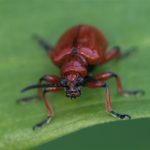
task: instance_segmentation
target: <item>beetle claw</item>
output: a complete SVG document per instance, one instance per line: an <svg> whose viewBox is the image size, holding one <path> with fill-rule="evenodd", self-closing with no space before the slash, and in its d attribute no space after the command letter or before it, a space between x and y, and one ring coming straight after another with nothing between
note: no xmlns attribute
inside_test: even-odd
<svg viewBox="0 0 150 150"><path fill-rule="evenodd" d="M126 96L140 96L144 94L144 91L142 90L137 90L133 91L123 91L123 95Z"/></svg>
<svg viewBox="0 0 150 150"><path fill-rule="evenodd" d="M128 49L121 55L120 59L123 59L128 57L135 53L137 51L137 47L132 47Z"/></svg>
<svg viewBox="0 0 150 150"><path fill-rule="evenodd" d="M33 130L35 130L39 129L43 127L49 123L51 121L52 117L48 116L47 118L38 123L34 126L33 125Z"/></svg>
<svg viewBox="0 0 150 150"><path fill-rule="evenodd" d="M24 104L29 103L29 102L38 100L40 97L38 95L34 95L34 96L25 97L21 98L16 101L18 104Z"/></svg>
<svg viewBox="0 0 150 150"><path fill-rule="evenodd" d="M112 110L110 113L112 113L110 114L116 118L123 120L127 120L131 119L131 116L127 114L121 114L116 112Z"/></svg>

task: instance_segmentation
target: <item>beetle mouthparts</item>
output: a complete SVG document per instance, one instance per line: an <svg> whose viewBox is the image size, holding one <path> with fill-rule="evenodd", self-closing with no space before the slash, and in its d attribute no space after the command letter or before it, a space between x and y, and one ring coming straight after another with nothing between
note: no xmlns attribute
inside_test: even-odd
<svg viewBox="0 0 150 150"><path fill-rule="evenodd" d="M70 99L75 99L75 98L80 96L81 94L81 92L79 91L77 92L68 92L67 91L66 96L72 98Z"/></svg>

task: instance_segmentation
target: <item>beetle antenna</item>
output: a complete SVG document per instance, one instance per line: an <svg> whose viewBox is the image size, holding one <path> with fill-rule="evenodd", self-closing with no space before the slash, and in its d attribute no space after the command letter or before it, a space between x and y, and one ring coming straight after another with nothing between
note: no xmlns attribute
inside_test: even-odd
<svg viewBox="0 0 150 150"><path fill-rule="evenodd" d="M36 84L34 85L30 85L21 90L21 92L25 92L29 90L37 88L50 87L56 87L56 84L46 84L38 85L40 84Z"/></svg>

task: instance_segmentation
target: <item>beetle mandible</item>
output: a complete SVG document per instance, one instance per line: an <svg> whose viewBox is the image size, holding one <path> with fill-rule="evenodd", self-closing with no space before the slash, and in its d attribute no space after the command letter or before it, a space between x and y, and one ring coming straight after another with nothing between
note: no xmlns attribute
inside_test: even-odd
<svg viewBox="0 0 150 150"><path fill-rule="evenodd" d="M117 74L113 72L105 72L92 76L91 73L95 67L106 64L108 62L114 59L119 59L127 57L132 51L131 49L122 54L118 46L112 48L112 50L107 52L107 48L108 44L106 40L101 31L92 26L88 25L81 24L73 27L66 31L61 37L55 47L53 47L44 40L38 36L35 36L35 38L38 42L46 51L51 60L60 70L60 77L48 74L43 76L39 79L38 84L32 85L25 88L21 91L23 92L31 89L38 88L38 95L36 96L27 97L19 99L18 102L23 103L27 102L39 97L44 100L45 105L48 111L48 115L45 120L42 121L34 126L33 129L41 128L43 126L49 123L53 115L52 108L48 101L46 94L48 92L54 92L64 90L68 98L74 99L81 95L81 87L98 88L105 88L106 104L106 111L116 118L123 119L128 119L132 118L129 115L116 112L112 108L110 100L110 91L106 80L113 78L115 79L117 86L117 90L120 95L133 96L138 96L144 93L140 90L130 91L125 91L122 86L121 80Z"/></svg>

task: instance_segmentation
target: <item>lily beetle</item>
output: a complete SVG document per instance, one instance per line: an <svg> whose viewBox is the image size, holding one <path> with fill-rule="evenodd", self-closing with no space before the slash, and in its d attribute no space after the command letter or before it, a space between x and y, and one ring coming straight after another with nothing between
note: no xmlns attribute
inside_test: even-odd
<svg viewBox="0 0 150 150"><path fill-rule="evenodd" d="M106 39L101 31L92 26L81 24L73 27L66 31L60 38L55 47L53 47L47 43L44 39L36 35L34 37L38 42L46 51L51 60L60 70L60 75L58 76L53 75L49 74L43 76L39 79L38 84L28 86L21 91L24 92L31 89L38 88L38 93L36 96L26 97L19 99L18 102L25 103L30 101L36 98L40 98L43 99L49 115L45 119L34 126L33 129L41 128L43 126L49 123L51 119L54 114L52 110L52 106L49 103L47 98L46 93L51 92L56 92L64 90L67 97L71 98L72 100L81 95L81 87L98 88L105 88L106 104L106 111L116 118L123 119L130 119L131 117L127 114L118 113L112 109L110 98L110 92L108 84L105 82L109 79L114 78L117 86L117 90L120 95L131 96L138 96L144 93L140 90L131 91L127 91L123 89L121 81L119 77L116 73L112 72L104 72L96 75L92 75L92 71L97 67L105 64L112 60L117 59L121 59L126 57L132 53L133 49L129 49L127 52L122 53L119 46L114 46L109 52L107 49L108 44Z"/></svg>

